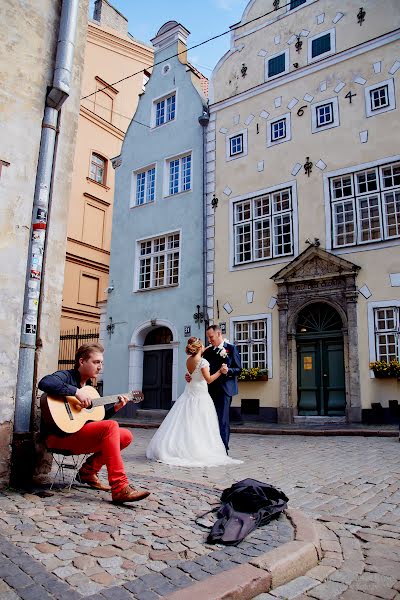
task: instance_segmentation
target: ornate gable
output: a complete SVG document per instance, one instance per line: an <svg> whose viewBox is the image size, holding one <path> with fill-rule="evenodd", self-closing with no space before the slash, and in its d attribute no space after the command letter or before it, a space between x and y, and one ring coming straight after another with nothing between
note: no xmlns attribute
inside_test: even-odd
<svg viewBox="0 0 400 600"><path fill-rule="evenodd" d="M311 246L270 278L277 283L288 283L309 280L323 279L341 277L348 275L354 276L359 272L360 267L349 261L334 255L319 247Z"/></svg>

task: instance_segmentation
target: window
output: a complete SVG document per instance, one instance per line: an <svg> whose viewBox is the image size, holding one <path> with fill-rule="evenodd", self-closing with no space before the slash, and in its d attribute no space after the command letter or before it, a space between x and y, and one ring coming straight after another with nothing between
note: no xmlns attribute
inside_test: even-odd
<svg viewBox="0 0 400 600"><path fill-rule="evenodd" d="M168 183L168 193L165 195L173 195L182 192L191 190L192 168L191 154L188 154L181 157L174 158L167 161Z"/></svg>
<svg viewBox="0 0 400 600"><path fill-rule="evenodd" d="M335 28L329 30L314 36L308 40L308 62L312 62L312 61L331 54L335 52L336 48L335 47L336 43Z"/></svg>
<svg viewBox="0 0 400 600"><path fill-rule="evenodd" d="M315 133L324 130L339 126L339 114L338 97L333 98L316 103L311 106L312 132Z"/></svg>
<svg viewBox="0 0 400 600"><path fill-rule="evenodd" d="M166 97L155 102L155 126L158 126L173 120L175 119L176 111L176 94L174 93Z"/></svg>
<svg viewBox="0 0 400 600"><path fill-rule="evenodd" d="M153 202L155 199L155 175L156 171L155 166L134 173L134 179L135 177L134 186L135 191L134 194L134 200L133 205L137 206Z"/></svg>
<svg viewBox="0 0 400 600"><path fill-rule="evenodd" d="M241 157L247 155L248 148L247 143L247 129L239 131L232 135L226 136L226 160L228 161L236 159Z"/></svg>
<svg viewBox="0 0 400 600"><path fill-rule="evenodd" d="M400 310L398 306L390 306L386 307L379 307L374 309L375 354L376 360L380 360L388 362L400 358L400 335L399 316Z"/></svg>
<svg viewBox="0 0 400 600"><path fill-rule="evenodd" d="M305 3L307 1L305 0L291 0L290 3L290 10L292 10Z"/></svg>
<svg viewBox="0 0 400 600"><path fill-rule="evenodd" d="M90 178L98 183L105 185L106 175L106 159L95 153L92 153L91 157L90 168Z"/></svg>
<svg viewBox="0 0 400 600"><path fill-rule="evenodd" d="M400 163L393 163L378 167L370 168L330 179L330 186L333 238L333 247L337 248L354 245L400 238Z"/></svg>
<svg viewBox="0 0 400 600"><path fill-rule="evenodd" d="M230 156L235 156L233 155L241 154L243 151L243 134L239 134L230 138Z"/></svg>
<svg viewBox="0 0 400 600"><path fill-rule="evenodd" d="M139 282L138 289L143 290L178 285L179 281L180 238L180 234L178 232L161 236L152 239L144 240L139 242Z"/></svg>
<svg viewBox="0 0 400 600"><path fill-rule="evenodd" d="M266 69L265 78L270 79L277 76L282 74L288 71L289 55L289 49L284 52L278 54L266 59Z"/></svg>
<svg viewBox="0 0 400 600"><path fill-rule="evenodd" d="M249 199L233 203L234 233L234 249L235 265L289 255L293 254L293 225L292 188L286 188Z"/></svg>
<svg viewBox="0 0 400 600"><path fill-rule="evenodd" d="M290 112L273 120L267 122L267 147L287 141L291 140L291 117Z"/></svg>
<svg viewBox="0 0 400 600"><path fill-rule="evenodd" d="M234 344L238 347L241 357L242 367L248 369L255 367L259 367L263 369L267 369L267 322L264 318L257 320L246 320L234 322Z"/></svg>
<svg viewBox="0 0 400 600"><path fill-rule="evenodd" d="M396 108L395 98L394 83L393 79L391 79L365 88L366 113L367 118L375 115L392 110Z"/></svg>

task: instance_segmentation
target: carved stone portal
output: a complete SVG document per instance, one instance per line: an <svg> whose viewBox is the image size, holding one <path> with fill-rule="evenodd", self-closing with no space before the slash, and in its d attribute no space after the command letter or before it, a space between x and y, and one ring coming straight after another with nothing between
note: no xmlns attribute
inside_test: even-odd
<svg viewBox="0 0 400 600"><path fill-rule="evenodd" d="M361 422L361 410L357 324L357 304L358 294L356 284L356 278L360 267L319 247L311 246L272 277L278 288L277 302L279 313L280 361L280 402L278 410L278 422L289 423L293 421L293 416L297 414L297 369L296 326L299 313L305 306L317 302L324 302L336 309L342 319L344 350L346 393L346 415L348 422Z"/></svg>

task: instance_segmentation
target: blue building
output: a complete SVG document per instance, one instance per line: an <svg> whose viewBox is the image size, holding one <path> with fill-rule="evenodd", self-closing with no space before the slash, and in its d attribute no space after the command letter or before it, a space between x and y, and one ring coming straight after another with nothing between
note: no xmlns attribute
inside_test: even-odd
<svg viewBox="0 0 400 600"><path fill-rule="evenodd" d="M105 337L106 355L104 375L104 393L109 394L131 389L143 389L145 396L142 408L168 409L184 388L186 338L190 335L204 336L204 323L194 317L195 313L205 313L205 254L204 233L206 217L204 195L204 129L208 121L206 100L201 91L202 77L187 61L186 44L189 32L174 20L163 25L152 42L155 48L155 65L125 137L120 156L115 159L116 179L111 248L110 281L106 319L108 330ZM126 415L132 414L132 409L126 409Z"/></svg>

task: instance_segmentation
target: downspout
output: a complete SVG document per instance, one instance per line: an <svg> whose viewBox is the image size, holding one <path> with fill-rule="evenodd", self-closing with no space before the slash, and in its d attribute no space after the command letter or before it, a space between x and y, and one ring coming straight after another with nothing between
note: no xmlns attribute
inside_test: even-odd
<svg viewBox="0 0 400 600"><path fill-rule="evenodd" d="M205 330L204 335L205 343L207 343L206 339L206 331L209 324L209 320L207 306L207 188L206 157L206 129L210 119L209 114L208 107L204 106L203 109L203 114L198 118L199 122L202 127L203 148L202 159L203 183L203 217L202 221L203 241L202 264L203 274L203 310Z"/></svg>
<svg viewBox="0 0 400 600"><path fill-rule="evenodd" d="M79 6L79 0L62 0L58 40L52 87L46 97L36 177L31 227L31 234L28 255L23 314L16 391L14 429L15 434L25 434L30 432L30 426L34 385L35 354L36 350L40 292L41 290L46 234L49 223L47 219L49 205L52 176L55 165L56 153L57 125L61 107L69 95L74 55Z"/></svg>

